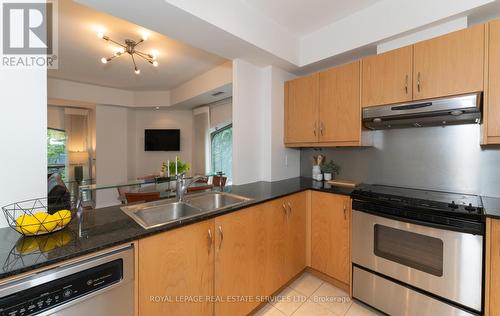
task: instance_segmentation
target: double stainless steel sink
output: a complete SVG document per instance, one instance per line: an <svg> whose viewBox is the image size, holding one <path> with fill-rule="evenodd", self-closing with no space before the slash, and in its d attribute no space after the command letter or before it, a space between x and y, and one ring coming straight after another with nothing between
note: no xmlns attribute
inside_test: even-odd
<svg viewBox="0 0 500 316"><path fill-rule="evenodd" d="M170 223L194 217L205 213L218 211L241 205L252 199L224 192L207 192L197 194L187 195L184 202L178 202L174 199L168 199L122 207L121 210L133 219L145 229L149 229L161 226Z"/></svg>

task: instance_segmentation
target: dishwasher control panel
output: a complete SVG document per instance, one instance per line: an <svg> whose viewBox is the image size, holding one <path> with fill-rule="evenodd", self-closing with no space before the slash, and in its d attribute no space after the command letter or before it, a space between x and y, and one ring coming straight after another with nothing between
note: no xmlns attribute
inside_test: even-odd
<svg viewBox="0 0 500 316"><path fill-rule="evenodd" d="M59 278L54 274L55 279L39 285L22 290L10 295L0 298L0 316L18 316L35 315L58 306L79 298L83 296L110 286L121 281L123 277L123 259L118 259L113 261L69 275Z"/></svg>

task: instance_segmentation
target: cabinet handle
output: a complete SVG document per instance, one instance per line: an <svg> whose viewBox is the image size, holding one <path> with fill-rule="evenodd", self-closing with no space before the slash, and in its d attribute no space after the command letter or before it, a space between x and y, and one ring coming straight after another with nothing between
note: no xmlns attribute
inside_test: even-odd
<svg viewBox="0 0 500 316"><path fill-rule="evenodd" d="M208 229L208 233L209 247L209 253L211 249L212 248L213 240L213 236L211 230L212 229Z"/></svg>
<svg viewBox="0 0 500 316"><path fill-rule="evenodd" d="M220 241L218 249L219 250L221 249L224 237L223 230L221 226L218 226L218 229L220 237Z"/></svg>
<svg viewBox="0 0 500 316"><path fill-rule="evenodd" d="M347 208L344 202L343 208L344 216L344 220L347 220Z"/></svg>
<svg viewBox="0 0 500 316"><path fill-rule="evenodd" d="M421 90L421 74L422 73L418 72L417 79L417 89L419 93Z"/></svg>
<svg viewBox="0 0 500 316"><path fill-rule="evenodd" d="M287 209L285 203L282 204L282 205L284 213L285 213L286 216L288 212L287 213Z"/></svg>
<svg viewBox="0 0 500 316"><path fill-rule="evenodd" d="M292 210L292 206L290 202L286 203L288 204L289 213L291 214Z"/></svg>
<svg viewBox="0 0 500 316"><path fill-rule="evenodd" d="M317 124L315 121L313 130L314 136L317 136Z"/></svg>
<svg viewBox="0 0 500 316"><path fill-rule="evenodd" d="M320 132L321 136L323 136L323 132L324 128L323 122L321 122L320 125Z"/></svg>
<svg viewBox="0 0 500 316"><path fill-rule="evenodd" d="M405 93L408 94L408 75L406 75L405 82Z"/></svg>

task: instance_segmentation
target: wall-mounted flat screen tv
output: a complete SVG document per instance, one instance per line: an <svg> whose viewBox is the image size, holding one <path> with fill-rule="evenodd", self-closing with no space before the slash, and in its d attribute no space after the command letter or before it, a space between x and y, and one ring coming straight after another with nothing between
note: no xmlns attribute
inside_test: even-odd
<svg viewBox="0 0 500 316"><path fill-rule="evenodd" d="M180 129L145 129L145 151L180 151Z"/></svg>

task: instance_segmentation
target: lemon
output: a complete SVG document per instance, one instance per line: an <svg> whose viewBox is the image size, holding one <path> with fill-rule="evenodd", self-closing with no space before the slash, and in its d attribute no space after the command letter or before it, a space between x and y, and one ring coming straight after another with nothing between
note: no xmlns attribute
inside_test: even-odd
<svg viewBox="0 0 500 316"><path fill-rule="evenodd" d="M16 220L16 230L26 235L33 235L37 234L40 229L40 226L41 222L35 216L29 215L20 215Z"/></svg>
<svg viewBox="0 0 500 316"><path fill-rule="evenodd" d="M71 212L68 210L61 210L53 214L53 217L58 220L58 227L63 227L67 225L71 220Z"/></svg>
<svg viewBox="0 0 500 316"><path fill-rule="evenodd" d="M55 216L48 214L43 220L41 224L40 230L43 232L52 232L57 226L59 222L59 221Z"/></svg>
<svg viewBox="0 0 500 316"><path fill-rule="evenodd" d="M28 238L22 237L17 241L16 245L16 249L19 253L24 254L28 254L33 252L39 250L38 244L36 240L36 238Z"/></svg>

